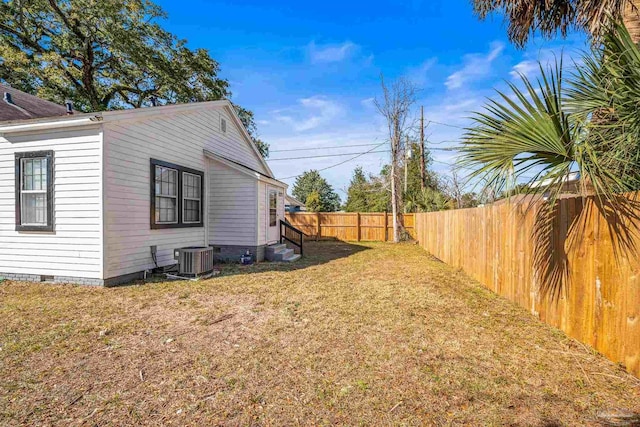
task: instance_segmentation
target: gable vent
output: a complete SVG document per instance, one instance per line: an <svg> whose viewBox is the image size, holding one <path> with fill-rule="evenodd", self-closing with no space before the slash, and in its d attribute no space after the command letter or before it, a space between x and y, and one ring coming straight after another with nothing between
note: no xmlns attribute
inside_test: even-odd
<svg viewBox="0 0 640 427"><path fill-rule="evenodd" d="M223 118L221 118L221 131L224 133L226 133L227 129L227 124L225 119Z"/></svg>

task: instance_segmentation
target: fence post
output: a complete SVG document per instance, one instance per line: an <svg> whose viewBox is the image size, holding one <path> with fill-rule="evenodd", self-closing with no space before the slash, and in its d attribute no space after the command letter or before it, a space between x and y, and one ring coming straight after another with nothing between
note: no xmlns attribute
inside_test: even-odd
<svg viewBox="0 0 640 427"><path fill-rule="evenodd" d="M357 214L357 240L358 242L361 241L361 217L359 211Z"/></svg>
<svg viewBox="0 0 640 427"><path fill-rule="evenodd" d="M316 241L318 241L320 237L321 233L320 214L319 212L316 212L317 228Z"/></svg>

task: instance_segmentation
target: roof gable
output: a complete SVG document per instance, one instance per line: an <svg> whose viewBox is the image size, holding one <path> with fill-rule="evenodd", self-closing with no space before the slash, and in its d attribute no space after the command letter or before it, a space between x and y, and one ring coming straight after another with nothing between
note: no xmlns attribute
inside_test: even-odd
<svg viewBox="0 0 640 427"><path fill-rule="evenodd" d="M248 144L253 154L256 158L263 166L267 175L273 178L274 177L273 173L265 160L260 153L256 145L253 141L247 130L244 126L238 115L236 110L231 103L227 101L227 105L225 105L225 110L231 118L236 129L240 134L246 144Z"/></svg>

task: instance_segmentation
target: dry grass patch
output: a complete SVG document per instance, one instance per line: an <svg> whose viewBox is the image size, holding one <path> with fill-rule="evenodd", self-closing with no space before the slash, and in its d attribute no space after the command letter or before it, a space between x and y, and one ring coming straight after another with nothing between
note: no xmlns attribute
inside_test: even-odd
<svg viewBox="0 0 640 427"><path fill-rule="evenodd" d="M435 260L414 245L319 243L308 245L308 258L291 265L226 266L222 276L200 282L162 282L112 289L5 282L0 285L0 366L0 424L119 425L248 425L397 424L412 425L582 425L594 422L597 411L617 408L640 411L640 381L592 351L532 318L527 312L485 290L464 275Z"/></svg>

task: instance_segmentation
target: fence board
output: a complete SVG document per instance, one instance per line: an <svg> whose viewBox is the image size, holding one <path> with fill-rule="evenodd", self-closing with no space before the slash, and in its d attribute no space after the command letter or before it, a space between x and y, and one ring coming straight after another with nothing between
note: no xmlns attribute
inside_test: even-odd
<svg viewBox="0 0 640 427"><path fill-rule="evenodd" d="M286 214L286 219L294 226L302 231L308 238L319 239L337 239L347 241L382 241L393 240L393 230L392 213L357 213L345 212L315 213L297 212ZM412 238L416 238L415 231L415 221L414 214L403 214L403 218L405 229Z"/></svg>
<svg viewBox="0 0 640 427"><path fill-rule="evenodd" d="M441 260L464 271L489 289L524 307L541 320L564 331L570 336L592 346L613 361L624 364L629 371L640 377L640 265L637 252L621 249L619 239L610 233L610 225L598 209L597 202L591 199L569 198L560 200L555 216L551 244L553 259L565 266L566 277L558 299L542 292L545 284L535 263L535 242L532 234L536 226L536 214L539 208L507 203L502 203L471 209L415 214L415 235L422 247Z"/></svg>

